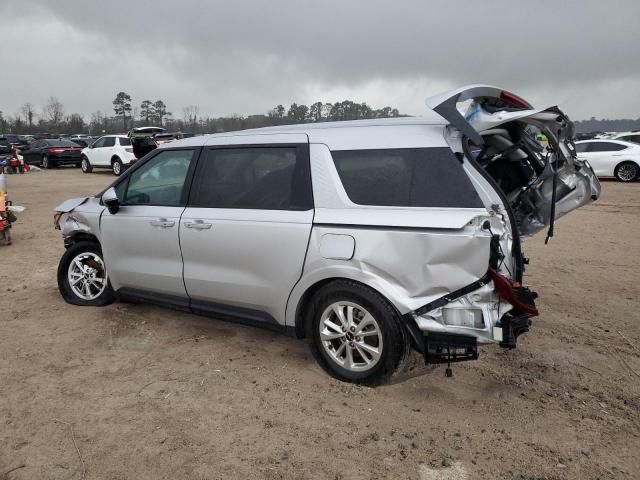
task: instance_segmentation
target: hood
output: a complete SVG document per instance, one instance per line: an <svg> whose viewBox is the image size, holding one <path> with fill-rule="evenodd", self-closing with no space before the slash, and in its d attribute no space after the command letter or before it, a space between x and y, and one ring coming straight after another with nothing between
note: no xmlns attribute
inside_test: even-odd
<svg viewBox="0 0 640 480"><path fill-rule="evenodd" d="M74 198L66 200L62 203L53 209L55 212L66 213L70 212L77 207L85 203L90 197L77 197L79 198Z"/></svg>

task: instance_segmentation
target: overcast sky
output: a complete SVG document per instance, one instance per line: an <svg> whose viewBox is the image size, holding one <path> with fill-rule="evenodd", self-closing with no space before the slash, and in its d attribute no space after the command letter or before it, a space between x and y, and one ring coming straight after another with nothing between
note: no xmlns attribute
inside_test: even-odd
<svg viewBox="0 0 640 480"><path fill-rule="evenodd" d="M329 102L351 99L377 108L389 105L416 116L425 111L426 97L464 84L487 83L510 89L541 108L557 104L573 118L640 118L640 1L574 1L562 0L511 1L293 0L174 1L0 0L3 70L0 82L0 110L11 116L28 100L40 110L50 96L55 96L64 104L66 113L79 112L87 116L96 109L113 114L111 101L121 89L132 95L134 106L146 99L162 99L178 119L185 105L199 105L202 114L215 115L264 113L277 104Z"/></svg>

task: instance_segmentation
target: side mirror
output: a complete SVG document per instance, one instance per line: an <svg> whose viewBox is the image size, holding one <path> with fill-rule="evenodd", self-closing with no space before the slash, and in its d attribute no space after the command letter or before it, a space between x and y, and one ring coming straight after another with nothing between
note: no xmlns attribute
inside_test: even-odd
<svg viewBox="0 0 640 480"><path fill-rule="evenodd" d="M115 189L111 187L105 191L101 198L102 202L107 208L111 214L116 214L120 207L120 205Z"/></svg>

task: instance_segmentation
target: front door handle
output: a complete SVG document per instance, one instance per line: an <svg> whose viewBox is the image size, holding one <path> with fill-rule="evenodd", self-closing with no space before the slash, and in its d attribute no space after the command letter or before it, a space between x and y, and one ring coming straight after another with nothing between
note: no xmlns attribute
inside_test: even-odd
<svg viewBox="0 0 640 480"><path fill-rule="evenodd" d="M184 226L189 229L202 230L210 229L213 225L210 223L205 223L204 221L200 220L196 220L192 222L188 221L184 222Z"/></svg>
<svg viewBox="0 0 640 480"><path fill-rule="evenodd" d="M152 226L164 229L173 227L175 225L175 221L170 221L165 218L161 218L157 220L149 221Z"/></svg>

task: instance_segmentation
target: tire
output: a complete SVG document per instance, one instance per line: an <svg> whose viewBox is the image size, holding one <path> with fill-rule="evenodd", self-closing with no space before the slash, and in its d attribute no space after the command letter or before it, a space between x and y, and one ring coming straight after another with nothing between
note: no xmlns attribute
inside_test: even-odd
<svg viewBox="0 0 640 480"><path fill-rule="evenodd" d="M81 158L80 167L82 169L83 173L91 173L92 171L92 167L87 157L86 156L82 156Z"/></svg>
<svg viewBox="0 0 640 480"><path fill-rule="evenodd" d="M115 176L119 176L123 173L124 169L122 161L118 158L117 157L112 160L112 171Z"/></svg>
<svg viewBox="0 0 640 480"><path fill-rule="evenodd" d="M43 155L41 161L41 165L43 169L50 169L54 167L54 163L51 161L47 155Z"/></svg>
<svg viewBox="0 0 640 480"><path fill-rule="evenodd" d="M98 243L89 241L82 241L72 245L65 251L59 263L57 275L59 291L66 302L74 305L87 306L104 306L114 302L114 293L107 276L101 249ZM75 285L71 283L75 277L79 280Z"/></svg>
<svg viewBox="0 0 640 480"><path fill-rule="evenodd" d="M307 338L312 352L319 365L328 373L335 378L343 381L374 386L388 383L411 351L408 335L395 308L379 293L359 283L348 280L338 280L321 287L312 299L311 307L307 313ZM341 311L346 323L342 324L337 311ZM368 325L362 326L369 315ZM358 335L360 328L364 335Z"/></svg>
<svg viewBox="0 0 640 480"><path fill-rule="evenodd" d="M614 175L617 180L623 182L631 182L637 179L640 175L640 167L635 163L631 161L624 161L617 165L614 170Z"/></svg>

